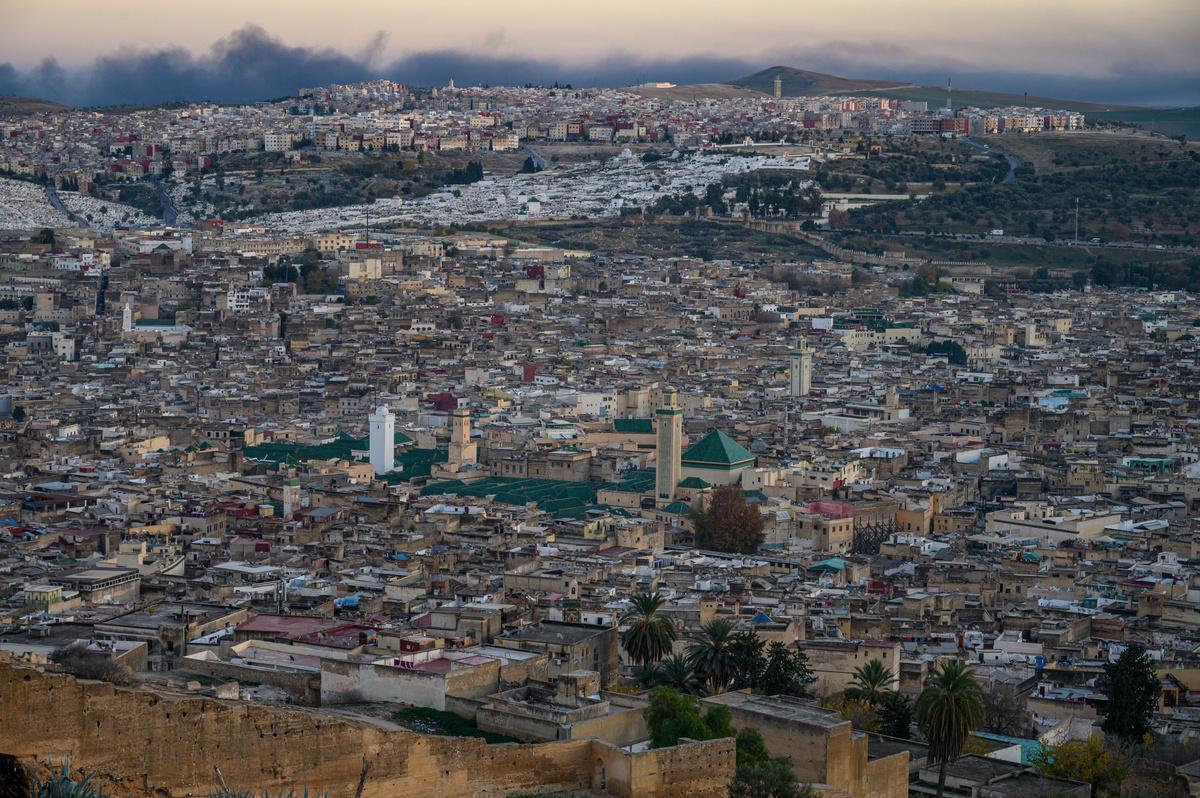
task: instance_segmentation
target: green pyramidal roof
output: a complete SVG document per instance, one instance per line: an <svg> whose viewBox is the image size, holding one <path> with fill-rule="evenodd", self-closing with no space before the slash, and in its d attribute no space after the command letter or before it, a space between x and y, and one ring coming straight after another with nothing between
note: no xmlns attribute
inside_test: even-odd
<svg viewBox="0 0 1200 798"><path fill-rule="evenodd" d="M719 430L714 430L680 456L683 464L693 463L715 465L732 466L754 461L754 455Z"/></svg>

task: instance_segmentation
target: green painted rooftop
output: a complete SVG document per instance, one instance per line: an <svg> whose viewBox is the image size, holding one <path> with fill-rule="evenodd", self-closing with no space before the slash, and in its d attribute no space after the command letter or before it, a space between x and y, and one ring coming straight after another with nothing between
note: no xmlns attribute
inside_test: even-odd
<svg viewBox="0 0 1200 798"><path fill-rule="evenodd" d="M681 458L682 463L697 463L719 465L738 465L755 460L755 456L750 452L719 430L714 430L685 452Z"/></svg>

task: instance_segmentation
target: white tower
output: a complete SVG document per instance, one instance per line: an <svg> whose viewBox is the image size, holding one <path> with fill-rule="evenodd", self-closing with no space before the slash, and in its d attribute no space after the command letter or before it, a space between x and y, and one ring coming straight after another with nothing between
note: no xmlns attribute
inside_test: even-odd
<svg viewBox="0 0 1200 798"><path fill-rule="evenodd" d="M806 337L801 337L797 344L797 348L790 353L790 396L795 397L807 397L811 390L812 372L812 360L813 352L807 347Z"/></svg>
<svg viewBox="0 0 1200 798"><path fill-rule="evenodd" d="M773 92L775 98L777 99L781 98L781 77L777 75L774 79Z"/></svg>
<svg viewBox="0 0 1200 798"><path fill-rule="evenodd" d="M663 391L662 408L656 410L657 422L656 489L656 506L661 508L674 501L675 490L680 480L681 466L682 410L678 405L676 389L668 387Z"/></svg>
<svg viewBox="0 0 1200 798"><path fill-rule="evenodd" d="M291 522L294 513L296 492L300 484L295 481L285 481L282 488L283 506L283 514L285 522Z"/></svg>
<svg viewBox="0 0 1200 798"><path fill-rule="evenodd" d="M133 331L133 322L132 309L130 303L127 301L124 306L123 311L122 331L127 333Z"/></svg>
<svg viewBox="0 0 1200 798"><path fill-rule="evenodd" d="M391 472L394 468L395 430L395 416L386 405L381 405L369 417L370 439L370 462L374 469L377 476Z"/></svg>

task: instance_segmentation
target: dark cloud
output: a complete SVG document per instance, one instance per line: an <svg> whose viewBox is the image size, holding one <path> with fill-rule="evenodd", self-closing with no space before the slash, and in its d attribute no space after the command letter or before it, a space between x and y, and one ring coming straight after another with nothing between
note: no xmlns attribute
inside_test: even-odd
<svg viewBox="0 0 1200 798"><path fill-rule="evenodd" d="M51 58L24 72L10 64L0 64L0 95L32 96L80 106L187 101L247 102L294 94L297 88L385 77L413 85L442 86L452 79L459 85L570 84L574 86L623 86L645 81L668 80L679 84L728 81L776 63L850 77L942 85L950 75L956 87L1111 103L1176 106L1200 104L1200 90L1193 75L1160 74L1143 65L1132 66L1113 78L972 71L968 64L946 60L935 64L903 48L837 42L752 63L744 59L699 56L673 60L647 60L621 52L592 63L561 63L527 58L478 56L452 51L422 52L389 64L382 61L387 38L381 31L356 55L331 49L288 46L258 26L249 25L218 41L208 52L197 56L182 48L139 49L123 48L97 59L89 68L70 73ZM503 29L488 35L490 40L503 41Z"/></svg>

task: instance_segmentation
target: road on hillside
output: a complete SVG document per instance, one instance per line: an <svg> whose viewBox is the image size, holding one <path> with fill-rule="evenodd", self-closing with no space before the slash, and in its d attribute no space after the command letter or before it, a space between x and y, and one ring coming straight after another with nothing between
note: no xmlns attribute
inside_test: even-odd
<svg viewBox="0 0 1200 798"><path fill-rule="evenodd" d="M522 146L521 150L527 153L533 160L538 169L544 170L548 168L548 164L547 161L528 147Z"/></svg>
<svg viewBox="0 0 1200 798"><path fill-rule="evenodd" d="M170 197L160 181L152 180L151 184L163 207L163 220L166 225L175 225L177 217L177 211Z"/></svg>
<svg viewBox="0 0 1200 798"><path fill-rule="evenodd" d="M61 212L77 224L82 224L81 220L72 212L67 209L59 197L53 181L48 181L45 185L46 192L51 203Z"/></svg>

